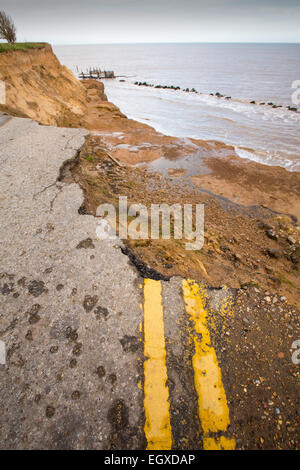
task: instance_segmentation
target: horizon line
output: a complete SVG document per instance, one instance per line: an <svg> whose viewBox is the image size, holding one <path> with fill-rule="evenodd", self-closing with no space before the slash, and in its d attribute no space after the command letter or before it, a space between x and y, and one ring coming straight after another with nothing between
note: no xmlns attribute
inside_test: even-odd
<svg viewBox="0 0 300 470"><path fill-rule="evenodd" d="M48 43L54 46L78 46L101 45L131 45L162 44L277 44L296 45L300 45L300 41L296 42L284 41L174 41L164 42L166 41L159 42L107 42L99 43L101 42L89 43L54 43L50 42Z"/></svg>

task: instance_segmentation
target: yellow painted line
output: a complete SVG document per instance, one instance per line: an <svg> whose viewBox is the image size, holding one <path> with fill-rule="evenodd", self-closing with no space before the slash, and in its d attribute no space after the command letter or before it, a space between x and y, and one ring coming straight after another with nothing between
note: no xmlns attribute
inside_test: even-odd
<svg viewBox="0 0 300 470"><path fill-rule="evenodd" d="M223 436L222 436L218 438L210 438L212 437L207 438L207 437L203 439L203 446L205 450L235 450L235 446L236 444L235 439L229 439Z"/></svg>
<svg viewBox="0 0 300 470"><path fill-rule="evenodd" d="M220 438L210 437L211 433L225 432L230 422L229 411L227 403L225 391L222 381L221 372L215 351L211 341L207 320L208 313L205 307L205 290L193 281L187 280L183 280L183 292L187 313L194 324L195 331L192 335L195 351L192 360L195 386L198 398L198 412L204 434L203 443L204 449L231 449L235 448L235 441L224 437Z"/></svg>
<svg viewBox="0 0 300 470"><path fill-rule="evenodd" d="M169 398L169 391L166 383L167 379L166 356L162 302L160 281L156 281L149 279L145 279L144 284L144 354L146 358L144 362L144 385L145 435L148 443L147 450L171 450L172 438L170 419Z"/></svg>

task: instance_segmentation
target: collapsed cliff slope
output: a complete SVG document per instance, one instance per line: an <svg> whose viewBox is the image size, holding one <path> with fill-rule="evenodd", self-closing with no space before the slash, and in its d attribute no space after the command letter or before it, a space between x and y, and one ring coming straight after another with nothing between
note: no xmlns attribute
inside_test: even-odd
<svg viewBox="0 0 300 470"><path fill-rule="evenodd" d="M74 76L70 70L60 64L48 43L42 48L38 48L27 51L8 51L0 54L0 80L5 81L6 95L6 102L0 106L1 110L13 115L29 117L43 124L50 125L68 125L74 121L78 121L84 114L86 107L86 89Z"/></svg>
<svg viewBox="0 0 300 470"><path fill-rule="evenodd" d="M127 122L126 116L113 104L108 102L104 90L103 83L93 80L79 81L67 67L61 65L48 43L43 46L24 51L20 50L8 51L0 53L0 80L4 81L6 90L6 104L0 104L0 110L14 116L31 118L42 124L66 127L83 127L89 129L102 128L108 119L120 119Z"/></svg>
<svg viewBox="0 0 300 470"><path fill-rule="evenodd" d="M205 224L205 245L202 250L189 257L184 247L170 241L165 244L160 241L132 242L129 247L133 254L165 277L178 276L203 279L215 288L225 284L237 288L251 282L273 291L278 291L296 305L299 301L299 227L296 221L300 219L300 173L290 173L282 168L270 167L238 158L233 148L221 143L171 137L161 134L146 124L129 119L112 103L107 101L103 83L95 80L85 80L81 82L65 67L60 64L49 45L42 48L0 53L0 79L5 81L7 93L6 105L1 108L10 114L29 117L43 124L67 127L80 127L91 131L74 175L75 180L84 189L85 199L83 210L94 215L97 206L103 202L118 203L118 196L126 194L130 202L157 203L166 202L184 204L188 201L193 204L204 203L206 207ZM109 168L107 159L112 157L125 166ZM144 163L144 172L131 166ZM156 173L150 177L149 166ZM191 161L193 172L189 175Z"/></svg>

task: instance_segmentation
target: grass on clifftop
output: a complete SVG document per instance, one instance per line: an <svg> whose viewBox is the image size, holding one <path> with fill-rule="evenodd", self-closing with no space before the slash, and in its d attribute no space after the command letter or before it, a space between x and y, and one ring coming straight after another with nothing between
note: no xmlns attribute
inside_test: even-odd
<svg viewBox="0 0 300 470"><path fill-rule="evenodd" d="M25 51L29 49L40 48L38 49L42 48L47 44L45 43L31 43L27 42L29 43L0 43L0 53L9 51L13 51L18 50Z"/></svg>

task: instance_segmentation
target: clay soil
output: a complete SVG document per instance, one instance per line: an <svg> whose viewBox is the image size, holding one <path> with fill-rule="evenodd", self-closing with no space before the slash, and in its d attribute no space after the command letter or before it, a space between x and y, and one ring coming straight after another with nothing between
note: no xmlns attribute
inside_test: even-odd
<svg viewBox="0 0 300 470"><path fill-rule="evenodd" d="M205 239L203 249L196 251L188 251L185 246L186 240L176 240L171 236L171 240L124 240L125 244L132 260L147 277L152 269L158 277L167 278L178 275L204 281L212 287L228 286L237 288L249 285L255 285L285 297L294 305L299 306L300 277L299 279L300 234L295 215L289 214L288 210L281 212L262 204L257 204L257 191L249 186L250 201L245 198L246 184L242 184L244 193L230 199L222 196L232 191L233 171L236 164L236 172L246 171L235 160L223 161L213 158L211 163L207 158L206 166L215 167L211 177L215 192L208 191L201 184L201 175L197 176L197 184L181 175L163 176L157 171L149 170L148 165L138 167L123 163L120 167L107 156L107 146L100 135L92 135L87 140L72 168L73 179L84 189L85 201L82 212L96 215L96 209L102 203L112 202L118 208L118 196L127 196L129 205L136 203L145 204L149 210L151 205L164 203L173 204L205 204ZM281 190L277 187L279 202L286 188L286 178L290 179L290 187L294 184L293 197L297 198L297 177L291 174L286 175L282 169L271 170L277 172ZM254 173L265 169L249 164L250 173L248 177L256 185L258 180ZM226 179L225 169L226 165L228 170L228 185L225 185ZM266 190L263 194L266 198L270 196ZM244 204L235 202L238 197ZM208 183L208 176L204 175L205 182ZM114 155L121 159L120 153Z"/></svg>

